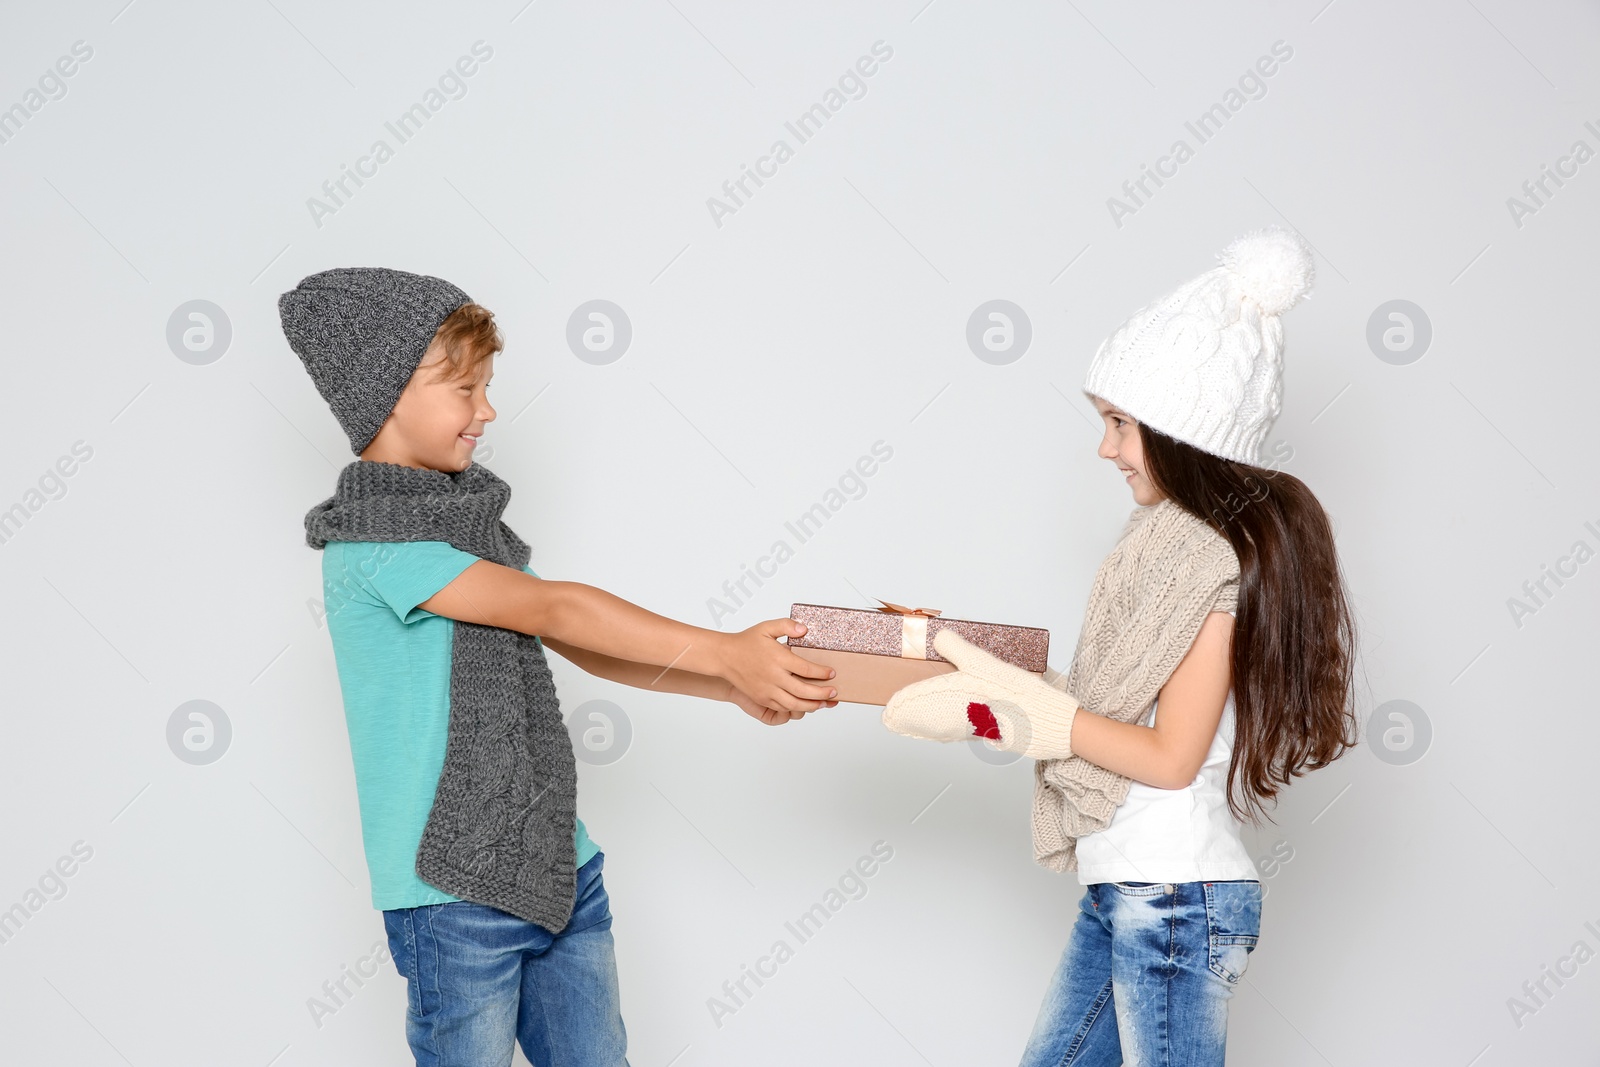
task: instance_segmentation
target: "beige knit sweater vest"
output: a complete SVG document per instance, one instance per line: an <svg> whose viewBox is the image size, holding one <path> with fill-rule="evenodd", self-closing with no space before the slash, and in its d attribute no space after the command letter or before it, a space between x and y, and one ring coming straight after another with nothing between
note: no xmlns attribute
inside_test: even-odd
<svg viewBox="0 0 1600 1067"><path fill-rule="evenodd" d="M1235 610L1240 572L1236 554L1227 538L1168 499L1135 510L1095 575L1071 668L1065 677L1049 670L1045 680L1077 697L1084 711L1135 724L1146 719L1161 689L1193 643L1208 612ZM1036 762L1032 828L1036 863L1059 872L1077 870L1075 842L1082 835L1106 829L1133 780L1075 756Z"/></svg>

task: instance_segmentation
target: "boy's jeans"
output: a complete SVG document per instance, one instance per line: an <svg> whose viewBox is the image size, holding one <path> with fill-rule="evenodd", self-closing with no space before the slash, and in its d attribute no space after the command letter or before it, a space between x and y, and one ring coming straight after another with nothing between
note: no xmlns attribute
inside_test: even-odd
<svg viewBox="0 0 1600 1067"><path fill-rule="evenodd" d="M1022 1067L1211 1067L1224 1064L1228 1003L1260 935L1261 886L1257 880L1170 883L1114 882L1087 886L1078 915L1022 1059Z"/></svg>
<svg viewBox="0 0 1600 1067"><path fill-rule="evenodd" d="M465 901L383 911L391 954L408 987L407 1038L419 1067L505 1067L511 1063L515 1041L535 1067L627 1067L608 898L601 876L604 854L599 852L577 871L576 899L570 922L559 935L495 908Z"/></svg>

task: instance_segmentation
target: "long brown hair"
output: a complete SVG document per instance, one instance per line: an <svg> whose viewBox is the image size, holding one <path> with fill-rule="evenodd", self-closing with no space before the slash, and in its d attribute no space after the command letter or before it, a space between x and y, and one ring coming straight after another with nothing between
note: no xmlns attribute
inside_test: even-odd
<svg viewBox="0 0 1600 1067"><path fill-rule="evenodd" d="M1332 763L1358 742L1359 723L1352 706L1356 635L1328 514L1304 482L1284 472L1232 461L1204 452L1139 422L1147 478L1158 491L1229 539L1240 564L1239 594L1231 654L1235 707L1235 736L1228 780L1229 808L1237 817L1255 822L1292 778ZM1244 806L1235 795L1235 780L1243 780Z"/></svg>

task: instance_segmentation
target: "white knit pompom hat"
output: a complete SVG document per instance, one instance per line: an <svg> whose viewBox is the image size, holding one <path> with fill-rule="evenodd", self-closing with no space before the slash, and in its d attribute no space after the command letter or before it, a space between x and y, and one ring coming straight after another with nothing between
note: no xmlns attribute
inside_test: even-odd
<svg viewBox="0 0 1600 1067"><path fill-rule="evenodd" d="M1281 410L1283 330L1278 317L1309 293L1315 276L1311 250L1299 235L1273 226L1241 235L1217 256L1221 264L1139 310L1102 342L1088 370L1083 391L1115 405L1140 422L1209 453L1256 466L1262 440Z"/></svg>

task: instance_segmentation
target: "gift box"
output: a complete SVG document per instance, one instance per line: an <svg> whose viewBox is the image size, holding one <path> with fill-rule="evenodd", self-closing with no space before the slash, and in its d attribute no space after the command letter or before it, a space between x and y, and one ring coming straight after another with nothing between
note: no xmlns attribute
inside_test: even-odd
<svg viewBox="0 0 1600 1067"><path fill-rule="evenodd" d="M880 600L880 609L860 609L811 604L792 604L790 617L808 627L804 637L787 639L790 649L805 659L833 667L838 673L827 684L837 688L839 701L883 706L896 691L912 683L958 669L934 650L933 639L942 629L951 629L972 644L1017 667L1042 676L1047 667L1049 634L1047 629L941 617L938 609L910 608Z"/></svg>

